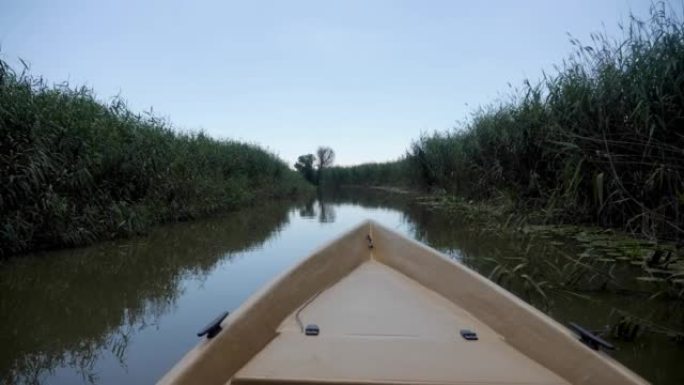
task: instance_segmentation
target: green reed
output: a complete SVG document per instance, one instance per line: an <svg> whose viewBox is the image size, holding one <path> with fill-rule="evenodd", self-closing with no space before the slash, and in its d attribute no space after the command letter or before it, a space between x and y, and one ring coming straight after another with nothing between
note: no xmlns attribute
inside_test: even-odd
<svg viewBox="0 0 684 385"><path fill-rule="evenodd" d="M166 121L149 114L141 115L131 112L120 98L106 104L98 101L88 88L70 88L67 84L51 86L42 79L30 75L25 67L22 72L15 72L7 63L0 61L0 257L42 248L83 245L101 239L145 231L151 225L159 222L195 218L222 210L230 210L259 200L295 194L310 187L278 157L254 145L231 141L219 141L200 133L183 133L176 130Z"/></svg>
<svg viewBox="0 0 684 385"><path fill-rule="evenodd" d="M680 240L684 232L684 214L681 209L684 197L684 24L663 3L653 6L650 19L643 22L632 17L622 28L623 37L615 41L602 34L593 35L589 46L574 39L575 52L556 68L555 74L547 74L537 83L525 82L507 102L479 109L466 124L449 132L424 135L413 143L405 160L406 177L392 179L401 182L409 179L412 184L431 190L444 191L470 199L485 199L504 196L519 208L539 210L562 222L582 222L620 228L654 237ZM385 170L394 170L399 165L385 164ZM384 170L375 170L374 175L385 175ZM365 180L371 185L377 181Z"/></svg>

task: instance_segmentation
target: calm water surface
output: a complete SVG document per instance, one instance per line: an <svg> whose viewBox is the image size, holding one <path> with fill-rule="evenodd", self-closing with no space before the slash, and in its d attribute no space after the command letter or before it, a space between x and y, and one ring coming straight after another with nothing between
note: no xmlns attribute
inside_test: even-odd
<svg viewBox="0 0 684 385"><path fill-rule="evenodd" d="M0 377L4 383L79 384L152 384L198 342L194 332L222 311L235 309L250 295L275 276L321 245L366 219L371 218L399 232L423 241L486 274L493 268L488 259L516 253L518 249L505 239L483 235L453 215L428 210L411 203L409 197L357 190L337 193L304 203L274 203L217 218L161 227L144 237L105 243L86 248L42 253L4 262L0 267ZM657 336L648 336L633 343L621 343L615 357L656 384L684 384L684 347ZM561 322L572 320L594 327L603 326L614 308L635 312L643 316L667 318L673 304L667 302L647 301L605 293L593 296L591 301L565 297L554 298L553 305L547 312Z"/></svg>

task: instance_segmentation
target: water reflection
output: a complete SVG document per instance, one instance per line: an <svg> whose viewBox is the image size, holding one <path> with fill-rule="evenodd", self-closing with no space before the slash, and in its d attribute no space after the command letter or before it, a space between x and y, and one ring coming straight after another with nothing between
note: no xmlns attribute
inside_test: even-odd
<svg viewBox="0 0 684 385"><path fill-rule="evenodd" d="M320 223L334 223L336 217L334 203L330 201L319 191L318 195L304 202L299 209L299 215L303 218L317 218Z"/></svg>
<svg viewBox="0 0 684 385"><path fill-rule="evenodd" d="M105 353L122 365L126 365L126 351L132 335L144 329L156 327L161 316L172 311L183 289L181 282L189 277L205 277L219 261L230 260L236 252L257 248L287 223L289 207L283 204L270 204L224 217L163 227L144 237L120 242L109 242L88 248L40 254L6 262L0 270L0 317L0 371L4 383L38 383L57 368L68 367L78 371L82 382L97 382L98 378L94 370L95 364Z"/></svg>
<svg viewBox="0 0 684 385"><path fill-rule="evenodd" d="M0 267L0 370L1 383L95 383L99 384L152 383L196 343L193 332L220 311L234 309L263 284L323 243L367 218L372 218L387 226L435 247L485 274L492 270L492 259L504 260L520 254L520 246L514 240L482 230L461 215L426 209L414 203L411 197L377 190L346 189L328 192L304 202L266 204L222 217L167 226L156 230L146 237L105 243L89 248L47 253L4 262ZM574 320L596 327L606 320L612 308L652 314L664 319L672 314L668 301L650 302L645 308L643 299L606 294L593 296L590 302L562 297L553 298L555 306L547 310L560 321ZM684 383L684 374L679 374L677 360L684 360L684 349L653 338L644 338L636 345L623 345L617 355L620 360L651 380L660 383Z"/></svg>
<svg viewBox="0 0 684 385"><path fill-rule="evenodd" d="M303 204L299 210L299 215L303 218L315 218L317 215L315 205L317 201L316 199L309 199Z"/></svg>
<svg viewBox="0 0 684 385"><path fill-rule="evenodd" d="M334 205L319 198L319 223L331 223L335 222L336 215Z"/></svg>

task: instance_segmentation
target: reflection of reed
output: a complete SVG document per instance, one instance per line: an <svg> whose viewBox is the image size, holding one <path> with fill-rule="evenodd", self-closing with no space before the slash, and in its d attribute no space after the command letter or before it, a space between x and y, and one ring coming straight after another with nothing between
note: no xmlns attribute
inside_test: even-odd
<svg viewBox="0 0 684 385"><path fill-rule="evenodd" d="M0 383L37 383L48 373L58 367L71 367L78 370L86 382L97 382L97 375L93 370L101 352L112 352L121 365L125 366L126 348L135 332L157 323L161 317L172 309L180 293L180 282L189 275L203 280L219 261L230 260L232 254L260 246L287 223L289 206L285 203L272 203L208 220L169 225L155 230L147 237L104 243L93 247L52 252L49 256L27 256L13 263L8 263L0 269L0 336Z"/></svg>
<svg viewBox="0 0 684 385"><path fill-rule="evenodd" d="M406 206L411 202L413 197L407 194L397 194L381 190L358 187L345 187L343 188L326 190L322 191L318 196L319 201L329 205L345 204L349 204L366 208L390 208L399 211L403 211Z"/></svg>

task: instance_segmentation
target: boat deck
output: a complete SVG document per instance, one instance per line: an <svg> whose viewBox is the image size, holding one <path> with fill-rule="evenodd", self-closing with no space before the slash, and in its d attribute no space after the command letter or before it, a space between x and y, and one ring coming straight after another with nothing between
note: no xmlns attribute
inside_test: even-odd
<svg viewBox="0 0 684 385"><path fill-rule="evenodd" d="M261 383L392 384L569 384L565 380L508 345L503 338L463 309L386 265L371 259L361 265L340 281L323 291L298 312L303 325L316 324L320 329L320 336L305 336L297 320L297 312L292 313L279 327L277 337L238 372L231 380L232 385ZM477 333L479 341L468 341L460 336L460 329L469 329Z"/></svg>

